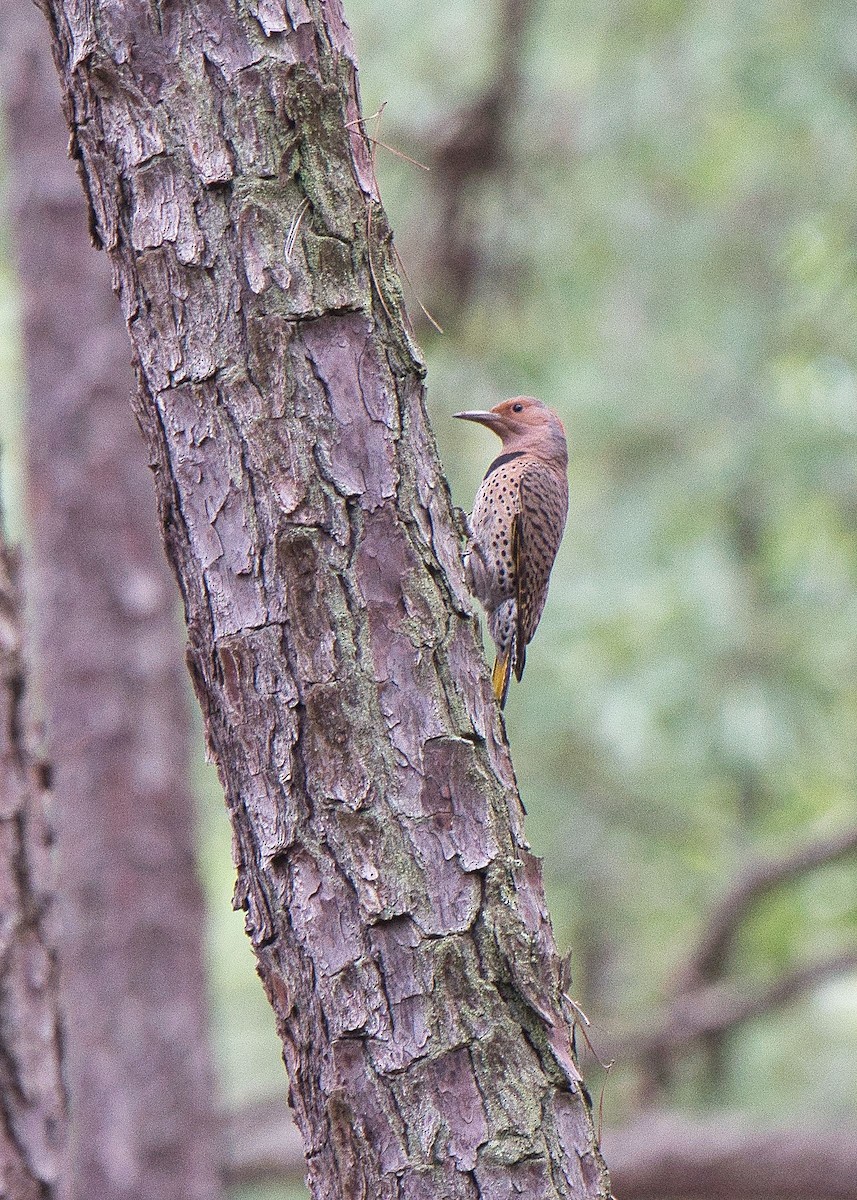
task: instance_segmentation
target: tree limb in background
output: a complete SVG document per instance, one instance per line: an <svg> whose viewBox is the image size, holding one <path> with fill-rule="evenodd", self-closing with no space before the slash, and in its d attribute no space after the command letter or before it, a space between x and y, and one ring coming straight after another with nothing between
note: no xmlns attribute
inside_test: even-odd
<svg viewBox="0 0 857 1200"><path fill-rule="evenodd" d="M857 827L832 836L818 839L778 857L750 864L741 871L725 894L715 906L695 946L677 976L674 991L678 994L692 990L714 978L722 969L731 944L752 907L774 889L806 873L857 852Z"/></svg>
<svg viewBox="0 0 857 1200"><path fill-rule="evenodd" d="M575 1063L538 863L526 848L512 767L463 582L458 534L424 410L422 368L408 337L385 217L374 192L369 146L360 129L353 52L337 0L157 6L51 0L47 7L96 237L110 253L134 347L139 379L137 411L147 437L167 549L183 590L189 633L189 662L232 817L239 875L237 893L282 1039L312 1187L319 1197L423 1197L606 1197L608 1186Z"/></svg>
<svg viewBox="0 0 857 1200"><path fill-rule="evenodd" d="M746 1117L729 1121L695 1122L673 1115L665 1114L638 1120L634 1125L603 1134L617 1195L626 1200L857 1200L857 1138L852 1129L826 1130L807 1125L762 1130L746 1129Z"/></svg>
<svg viewBox="0 0 857 1200"><path fill-rule="evenodd" d="M852 1129L822 1129L812 1126L748 1129L746 1117L695 1122L674 1114L654 1111L627 1126L605 1130L603 1140L616 1193L625 1200L857 1200L857 1136ZM271 1101L225 1117L223 1142L226 1147L225 1177L235 1186L278 1184L301 1178L304 1160L299 1137L284 1102Z"/></svg>
<svg viewBox="0 0 857 1200"><path fill-rule="evenodd" d="M128 338L111 288L109 264L89 246L86 209L67 151L67 136L45 22L32 4L1 0L0 17L9 54L4 63L13 200L23 301L29 401L27 431L40 672L55 767L63 928L61 959L72 1126L69 1196L87 1200L215 1200L221 1193L215 1158L214 1089L203 964L204 910L194 864L195 811L188 776L190 726L174 585L162 556L143 446L127 402L134 385Z"/></svg>
<svg viewBox="0 0 857 1200"><path fill-rule="evenodd" d="M305 1159L302 1139L286 1103L276 1098L253 1103L223 1115L221 1139L225 1157L223 1171L225 1180L233 1187L249 1187L262 1184L282 1184L287 1181L296 1182L304 1177Z"/></svg>
<svg viewBox="0 0 857 1200"><path fill-rule="evenodd" d="M708 1050L719 1047L723 1035L742 1023L784 1005L825 980L857 969L857 955L846 950L819 962L789 970L763 988L723 977L732 943L754 905L775 888L811 871L850 855L857 850L857 830L851 829L832 836L818 839L781 856L751 864L741 872L715 908L682 968L677 973L672 996L645 1026L623 1037L612 1053L636 1060L641 1066L640 1092L649 1104L666 1090L676 1053L696 1042Z"/></svg>
<svg viewBox="0 0 857 1200"><path fill-rule="evenodd" d="M734 981L720 981L674 998L649 1026L628 1036L614 1051L617 1058L657 1061L710 1034L730 1031L739 1025L782 1007L828 980L857 971L857 952L834 955L784 973L764 988L751 987Z"/></svg>
<svg viewBox="0 0 857 1200"><path fill-rule="evenodd" d="M21 604L17 582L17 561L0 534L0 1192L6 1200L58 1200L66 1130L66 1106L62 1075L56 956L50 918L54 878L51 860L51 834L46 813L46 769L34 757L26 703L27 685L21 653Z"/></svg>
<svg viewBox="0 0 857 1200"><path fill-rule="evenodd" d="M434 286L453 308L460 309L469 301L480 275L482 260L476 223L469 210L473 190L488 177L502 171L508 164L507 134L521 88L521 60L527 29L534 7L533 0L503 0L498 30L497 61L489 81L482 92L449 119L448 126L433 152L431 181L441 200L442 215L432 246L432 272L435 278Z"/></svg>

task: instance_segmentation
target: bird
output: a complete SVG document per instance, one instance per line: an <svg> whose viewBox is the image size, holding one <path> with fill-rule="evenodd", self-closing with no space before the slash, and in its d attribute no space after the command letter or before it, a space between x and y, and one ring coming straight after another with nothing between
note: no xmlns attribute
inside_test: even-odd
<svg viewBox="0 0 857 1200"><path fill-rule="evenodd" d="M526 660L526 648L534 636L546 602L551 570L564 532L568 507L568 454L565 430L558 416L540 400L522 395L504 401L488 411L474 410L455 413L455 418L480 423L500 437L503 451L491 462L475 497L470 523L470 542L464 559L467 584L486 612L489 629L497 651L491 681L495 698L504 709L512 670L521 680Z"/></svg>

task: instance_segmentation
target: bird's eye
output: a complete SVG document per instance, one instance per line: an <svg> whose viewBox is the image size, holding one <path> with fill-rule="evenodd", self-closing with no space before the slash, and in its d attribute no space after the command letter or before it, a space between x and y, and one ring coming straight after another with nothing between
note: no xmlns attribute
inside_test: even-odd
<svg viewBox="0 0 857 1200"><path fill-rule="evenodd" d="M521 413L524 408L523 404L517 403L512 406L512 411L516 413Z"/></svg>

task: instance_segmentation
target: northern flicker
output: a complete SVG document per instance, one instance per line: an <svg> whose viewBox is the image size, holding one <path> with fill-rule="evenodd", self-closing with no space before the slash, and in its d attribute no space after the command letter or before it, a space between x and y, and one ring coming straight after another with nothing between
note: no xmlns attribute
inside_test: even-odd
<svg viewBox="0 0 857 1200"><path fill-rule="evenodd" d="M568 456L564 428L556 415L536 398L518 397L504 401L489 411L464 411L454 416L483 424L502 439L502 453L491 463L476 496L470 524L472 538L466 563L468 585L484 608L497 653L492 676L494 695L504 707L512 669L519 681L524 669L527 644L532 640L545 606L550 574L565 527L568 503Z"/></svg>

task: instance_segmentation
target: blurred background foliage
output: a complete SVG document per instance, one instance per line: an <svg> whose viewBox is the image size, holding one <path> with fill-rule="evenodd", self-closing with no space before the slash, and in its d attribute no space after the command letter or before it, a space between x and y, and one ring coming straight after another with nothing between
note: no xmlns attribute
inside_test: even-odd
<svg viewBox="0 0 857 1200"><path fill-rule="evenodd" d="M493 169L464 182L457 209L469 254L469 284L460 287L448 256L449 198L441 181L379 148L376 168L399 250L418 295L445 327L441 336L409 304L428 365L429 408L456 503L467 509L496 444L486 430L461 428L450 417L460 407L488 407L510 394L536 394L561 413L571 450L571 515L545 614L522 683L509 696L507 724L534 848L542 856L559 947L572 952L573 993L595 1023L591 1036L599 1051L657 1011L715 901L746 864L853 825L857 743L857 359L857 9L843 2L624 0L541 1L514 7L524 30L500 153ZM427 164L455 134L462 113L493 81L502 50L500 8L483 1L347 0L367 116L387 102L378 137ZM688 1055L666 1083L660 1101L696 1111L737 1108L758 1119L855 1114L857 979L834 975L787 1007L739 1026L709 1055ZM226 1104L234 1105L284 1088L277 1041L237 915L230 912L229 834L214 772L200 764L202 874L209 892L214 1031ZM725 972L749 992L795 966L856 947L857 901L854 866L846 860L798 878L764 898L744 923ZM620 1062L606 1083L604 1118L615 1125L634 1114L639 1078ZM8 334L0 340L4 424L14 428L17 359ZM9 271L2 269L2 317L13 303ZM587 1072L596 1098L605 1076L590 1058Z"/></svg>

